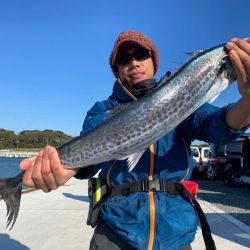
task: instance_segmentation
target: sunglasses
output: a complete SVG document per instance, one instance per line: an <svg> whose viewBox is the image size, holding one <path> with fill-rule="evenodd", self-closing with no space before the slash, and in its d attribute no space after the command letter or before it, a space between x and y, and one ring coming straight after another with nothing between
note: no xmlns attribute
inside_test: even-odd
<svg viewBox="0 0 250 250"><path fill-rule="evenodd" d="M152 52L148 50L144 49L138 49L135 53L131 54L127 53L121 53L121 54L117 56L116 63L116 64L121 65L126 65L130 63L132 59L134 59L138 61L143 61L152 57Z"/></svg>

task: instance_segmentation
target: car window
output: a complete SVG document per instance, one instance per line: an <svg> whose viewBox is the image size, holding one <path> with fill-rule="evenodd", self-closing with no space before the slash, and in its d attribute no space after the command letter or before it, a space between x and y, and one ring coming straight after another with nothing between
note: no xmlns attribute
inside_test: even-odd
<svg viewBox="0 0 250 250"><path fill-rule="evenodd" d="M194 148L190 149L192 150L192 153L194 157L199 157L199 153L198 149Z"/></svg>
<svg viewBox="0 0 250 250"><path fill-rule="evenodd" d="M204 157L207 158L209 157L209 154L210 150L209 149L205 149L204 152Z"/></svg>

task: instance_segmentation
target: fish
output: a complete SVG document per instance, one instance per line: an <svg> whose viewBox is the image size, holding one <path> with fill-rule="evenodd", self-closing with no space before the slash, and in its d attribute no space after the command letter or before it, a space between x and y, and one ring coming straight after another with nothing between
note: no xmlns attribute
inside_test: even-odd
<svg viewBox="0 0 250 250"><path fill-rule="evenodd" d="M110 118L90 131L73 139L57 148L60 160L65 168L82 168L113 160L127 160L128 164L128 170L131 172L147 148L176 127L204 103L213 101L220 93L236 80L236 75L224 44L223 44L198 52L180 68L170 76L166 76L161 79L157 88L145 96L139 99L107 111L110 115ZM0 180L0 195L5 202L7 207L7 225L11 230L15 223L19 209L21 197L22 172L16 177Z"/></svg>

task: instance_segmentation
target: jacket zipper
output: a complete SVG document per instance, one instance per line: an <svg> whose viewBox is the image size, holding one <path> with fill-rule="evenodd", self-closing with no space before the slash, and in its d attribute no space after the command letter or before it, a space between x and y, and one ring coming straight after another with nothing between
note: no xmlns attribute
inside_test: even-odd
<svg viewBox="0 0 250 250"><path fill-rule="evenodd" d="M149 194L149 201L150 217L149 221L150 225L149 237L148 246L147 250L152 250L153 248L154 239L155 233L155 206L154 195L153 191L149 191L148 196ZM151 144L150 147L150 161L149 178L147 178L151 181L154 180L154 144ZM117 80L119 84L120 84L127 94L135 100L139 99L131 93L124 85L119 78ZM109 174L108 177L110 175L110 171L109 170Z"/></svg>
<svg viewBox="0 0 250 250"><path fill-rule="evenodd" d="M149 191L149 200L150 218L150 228L148 246L147 250L152 250L153 248L154 239L155 233L155 208L154 193L153 191ZM154 180L154 144L151 144L150 147L150 164L149 175L149 179L150 181Z"/></svg>

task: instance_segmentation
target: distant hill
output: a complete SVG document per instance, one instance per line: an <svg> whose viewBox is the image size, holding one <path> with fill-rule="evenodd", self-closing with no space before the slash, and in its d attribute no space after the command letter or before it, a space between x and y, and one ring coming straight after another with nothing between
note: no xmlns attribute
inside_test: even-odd
<svg viewBox="0 0 250 250"><path fill-rule="evenodd" d="M41 131L39 130L26 130L22 131L18 134L15 134L15 132L8 130L4 129L0 129L0 150L3 149L20 149L24 148L27 149L38 148L42 148L46 146L47 145L55 146L56 147L72 139L73 137L66 134L60 131L46 130Z"/></svg>

